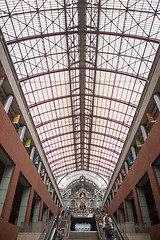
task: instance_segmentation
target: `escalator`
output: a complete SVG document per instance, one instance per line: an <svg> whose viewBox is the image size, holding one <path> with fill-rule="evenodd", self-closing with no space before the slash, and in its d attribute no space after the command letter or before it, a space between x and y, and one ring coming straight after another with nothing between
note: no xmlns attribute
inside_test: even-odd
<svg viewBox="0 0 160 240"><path fill-rule="evenodd" d="M87 215L82 213L78 215L76 215L72 212L69 213L71 214L66 214L58 220L58 222L53 221L44 239L45 240L54 240L57 229L61 229L63 233L63 240L86 240L90 239L95 240L99 239L100 240L105 240L105 237L104 232L102 229L102 215L95 211L91 214L91 213ZM112 239L115 240L128 240L128 239L124 234L122 235L115 221L112 218L112 227L113 235ZM88 224L91 224L90 229L80 228L77 231L76 224L82 225L84 226Z"/></svg>

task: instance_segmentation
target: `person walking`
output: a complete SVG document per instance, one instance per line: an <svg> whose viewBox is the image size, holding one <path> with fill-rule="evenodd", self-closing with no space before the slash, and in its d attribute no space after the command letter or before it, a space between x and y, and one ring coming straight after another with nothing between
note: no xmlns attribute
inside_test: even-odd
<svg viewBox="0 0 160 240"><path fill-rule="evenodd" d="M112 230L110 224L107 222L106 222L104 227L101 229L104 230L105 234L105 239L108 240L112 240Z"/></svg>

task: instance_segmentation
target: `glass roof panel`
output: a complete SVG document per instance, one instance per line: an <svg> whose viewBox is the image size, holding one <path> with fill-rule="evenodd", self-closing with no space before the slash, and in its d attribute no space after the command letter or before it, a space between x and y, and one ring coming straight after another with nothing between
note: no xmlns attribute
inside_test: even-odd
<svg viewBox="0 0 160 240"><path fill-rule="evenodd" d="M58 179L67 174L74 172L74 178L78 178L80 171L90 174L95 173L107 179L111 177L117 163L144 88L154 58L160 41L160 5L159 0L130 1L126 0L85 0L80 2L73 0L48 0L44 1L26 0L1 0L0 15L0 25L6 41L24 94L32 117L53 173ZM65 180L59 184L66 186Z"/></svg>

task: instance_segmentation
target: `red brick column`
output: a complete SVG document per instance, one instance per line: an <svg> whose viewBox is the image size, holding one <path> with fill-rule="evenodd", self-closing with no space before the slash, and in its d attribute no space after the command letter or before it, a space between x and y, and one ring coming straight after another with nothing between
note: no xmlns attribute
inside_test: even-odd
<svg viewBox="0 0 160 240"><path fill-rule="evenodd" d="M153 166L149 166L151 167L148 170L148 174L152 190L152 191L154 198L158 214L160 220L160 188L157 178L155 171Z"/></svg>
<svg viewBox="0 0 160 240"><path fill-rule="evenodd" d="M43 203L42 199L40 203L39 216L38 221L42 221L42 215L43 207Z"/></svg>
<svg viewBox="0 0 160 240"><path fill-rule="evenodd" d="M128 215L127 211L126 202L124 199L123 202L124 212L125 218L125 222L129 222Z"/></svg>
<svg viewBox="0 0 160 240"><path fill-rule="evenodd" d="M14 197L16 189L19 176L20 172L20 170L15 166L13 169L9 185L6 197L4 204L3 210L2 211L2 215L1 215L4 221L8 222L10 217L10 214L11 210Z"/></svg>
<svg viewBox="0 0 160 240"><path fill-rule="evenodd" d="M25 219L25 223L29 223L30 216L31 212L33 199L34 194L34 190L31 186L30 191L28 201L26 214Z"/></svg>
<svg viewBox="0 0 160 240"><path fill-rule="evenodd" d="M119 209L116 210L117 214L117 220L119 224L120 222Z"/></svg>
<svg viewBox="0 0 160 240"><path fill-rule="evenodd" d="M137 191L135 186L133 189L133 193L135 205L137 215L138 221L138 223L142 224L143 222L142 214L141 211L139 201Z"/></svg>

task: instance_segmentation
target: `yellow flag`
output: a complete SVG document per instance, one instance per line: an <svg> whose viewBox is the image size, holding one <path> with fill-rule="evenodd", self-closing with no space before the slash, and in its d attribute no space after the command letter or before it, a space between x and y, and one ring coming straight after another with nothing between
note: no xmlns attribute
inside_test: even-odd
<svg viewBox="0 0 160 240"><path fill-rule="evenodd" d="M13 121L11 122L14 124L18 123L20 118L20 114L16 114L14 117Z"/></svg>

